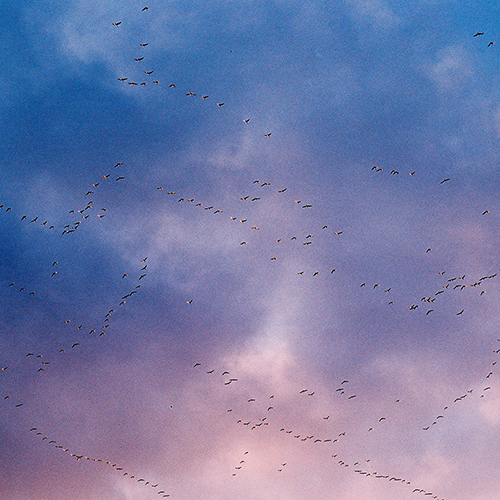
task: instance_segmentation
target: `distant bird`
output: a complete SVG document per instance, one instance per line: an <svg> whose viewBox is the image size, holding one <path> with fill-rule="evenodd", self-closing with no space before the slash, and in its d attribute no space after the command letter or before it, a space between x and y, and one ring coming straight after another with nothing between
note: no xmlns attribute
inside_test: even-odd
<svg viewBox="0 0 500 500"><path fill-rule="evenodd" d="M479 36L484 35L484 32L478 32L472 36L475 37Z"/></svg>
<svg viewBox="0 0 500 500"><path fill-rule="evenodd" d="M270 137L272 134L273 133L268 133L263 136L267 137Z"/></svg>
<svg viewBox="0 0 500 500"><path fill-rule="evenodd" d="M250 119L243 119L243 122L247 124L249 123Z"/></svg>
<svg viewBox="0 0 500 500"><path fill-rule="evenodd" d="M141 57L139 58L135 58L135 61L139 62L143 60L144 58L145 57Z"/></svg>
<svg viewBox="0 0 500 500"><path fill-rule="evenodd" d="M495 42L491 41L490 43L489 41L488 47L489 47L495 44Z"/></svg>
<svg viewBox="0 0 500 500"><path fill-rule="evenodd" d="M485 210L482 214L483 215L485 215L491 213L489 210Z"/></svg>
<svg viewBox="0 0 500 500"><path fill-rule="evenodd" d="M446 178L439 183L442 184L446 182L450 181L450 178Z"/></svg>
<svg viewBox="0 0 500 500"><path fill-rule="evenodd" d="M115 26L116 27L120 25L122 23L120 22L115 22L117 23L112 23L114 27Z"/></svg>

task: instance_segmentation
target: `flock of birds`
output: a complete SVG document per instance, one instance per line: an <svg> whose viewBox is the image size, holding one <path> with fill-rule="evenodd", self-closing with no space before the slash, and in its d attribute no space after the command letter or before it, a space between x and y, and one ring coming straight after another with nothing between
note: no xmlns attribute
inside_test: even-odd
<svg viewBox="0 0 500 500"><path fill-rule="evenodd" d="M375 466L373 457L361 457L353 461L342 455L342 450L336 449L343 442L349 440L352 430L338 428L334 418L327 411L321 418L323 433L287 426L276 415L283 406L279 394L273 394L264 399L245 396L236 390L243 377L224 368L205 367L201 359L191 367L199 377L211 377L232 394L234 406L225 410L226 416L231 424L248 432L267 432L310 446L323 447L333 462L357 475L403 485L414 493L438 500L443 500L439 494L428 490L410 478L394 475ZM166 192L165 202L219 217L220 223L239 226L235 234L244 234L243 239L234 240L234 248L241 247L242 252L250 250L263 232L265 222L252 207L266 202L268 198L278 195L281 203L296 209L302 215L315 207L313 201L304 199L287 186L274 186L272 182L256 179L235 202L239 211L217 204L212 204L161 186L151 187L151 191ZM69 354L91 340L102 338L111 331L113 316L141 291L148 275L148 257L143 257L134 270L125 270L115 281L128 284L128 292L119 296L96 325L86 325L73 318L64 319L69 338L52 351L31 351L11 365L2 364L0 376L5 377L27 365L37 377L48 371L57 359ZM97 209L93 199L105 183L126 184L126 176L121 173L123 162L118 162L93 183L82 195L86 202L51 221L38 214L24 214L4 201L0 205L5 217L13 217L23 224L42 227L63 237L69 237L82 230L89 219L105 219L109 210L104 206ZM497 277L497 271L470 279L466 274L448 277L446 269L438 272L441 282L440 287L404 306L409 313L420 312L425 316L434 315L446 298L471 293L483 296L488 283ZM349 237L349 230L326 220L304 232L289 234L277 227L265 242L275 245L276 250L268 255L269 262L280 263L291 251L307 252L319 242L327 240L331 246L333 239ZM97 457L60 442L44 432L39 424L35 422L28 432L41 442L77 461L103 465L112 469L123 477L149 488L157 495L163 498L171 497L172 493L167 486L118 464L111 458ZM468 398L484 398L492 388L492 379L497 362L493 357L486 370L485 387L479 392L473 388L451 398L430 423L421 426L422 432L430 432L449 415L452 409ZM148 65L147 51L150 47L146 40L137 44L139 54L134 60L142 69L141 76L122 76L118 78L121 83L132 86L162 85L156 70ZM395 285L366 281L359 283L360 293L382 293L387 305L393 306L399 304ZM343 378L334 392L343 404L359 405L364 395L352 389L350 381ZM402 396L386 414L375 416L367 428L357 429L357 433L377 433L381 426L390 425L397 406L405 404ZM310 272L300 268L294 271L300 279L327 275L333 279L343 270L333 262L329 265ZM8 279L2 285L13 292L37 297L38 293L30 284ZM4 406L23 411L28 407L21 395L5 392L1 396ZM245 468L252 459L252 453L247 449L229 473L234 479L245 473ZM45 273L48 280L59 279L59 261L55 260ZM302 388L296 392L296 398L315 398L319 392L313 388ZM284 473L289 467L290 459L276 463L276 473ZM204 101L209 100L209 95L186 91L185 96L190 98L199 96ZM186 297L187 305L195 307L197 298ZM375 166L371 170L379 175L384 173L383 167ZM467 313L465 308L461 308L454 314L459 317ZM112 22L113 28L122 29L122 21ZM392 168L388 175L397 176L401 173ZM491 350L496 355L500 354L500 345ZM271 139L272 131L261 134L267 139ZM439 184L448 184L451 178L444 178ZM167 88L176 89L177 83L169 83ZM225 106L225 102L215 102L218 108ZM148 14L150 8L144 7L141 13ZM413 178L417 173L413 171L406 173ZM251 119L246 117L242 121L248 125ZM427 248L424 253L431 254L433 248ZM482 216L490 214L490 210L484 210ZM479 31L474 37L485 35Z"/></svg>

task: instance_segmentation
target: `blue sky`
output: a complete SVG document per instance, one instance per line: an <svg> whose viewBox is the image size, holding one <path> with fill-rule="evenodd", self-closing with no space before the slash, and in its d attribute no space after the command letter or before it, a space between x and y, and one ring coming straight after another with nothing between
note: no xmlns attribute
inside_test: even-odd
<svg viewBox="0 0 500 500"><path fill-rule="evenodd" d="M294 499L385 500L427 497L450 500L495 499L500 399L498 383L498 170L500 115L498 88L498 7L492 2L425 1L259 2L100 2L83 0L71 2L30 2L4 6L0 165L0 298L0 498L143 500L150 498L276 500Z"/></svg>

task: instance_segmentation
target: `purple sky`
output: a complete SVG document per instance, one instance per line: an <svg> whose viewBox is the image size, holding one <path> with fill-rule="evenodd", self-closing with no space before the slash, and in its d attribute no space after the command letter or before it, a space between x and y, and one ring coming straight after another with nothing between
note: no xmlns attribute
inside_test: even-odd
<svg viewBox="0 0 500 500"><path fill-rule="evenodd" d="M500 225L498 206L500 132L499 8L495 2L368 0L285 2L103 2L95 0L31 1L4 6L0 162L0 500L144 500L159 498L186 500L403 500L408 499L497 500L500 487L499 295Z"/></svg>

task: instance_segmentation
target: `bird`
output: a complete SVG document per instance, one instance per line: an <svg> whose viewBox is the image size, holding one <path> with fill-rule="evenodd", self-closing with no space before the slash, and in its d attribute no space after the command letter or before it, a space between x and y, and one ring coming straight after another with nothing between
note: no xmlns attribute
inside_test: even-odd
<svg viewBox="0 0 500 500"><path fill-rule="evenodd" d="M135 58L135 61L139 62L143 60L144 58L145 57L141 57L139 58Z"/></svg>
<svg viewBox="0 0 500 500"><path fill-rule="evenodd" d="M484 35L484 32L478 32L474 34L473 37L475 37L479 36Z"/></svg>
<svg viewBox="0 0 500 500"><path fill-rule="evenodd" d="M491 41L490 43L489 41L488 47L489 47L495 44L495 42Z"/></svg>
<svg viewBox="0 0 500 500"><path fill-rule="evenodd" d="M122 24L121 20L120 22L116 22L112 23L114 27L115 26L116 27Z"/></svg>
<svg viewBox="0 0 500 500"><path fill-rule="evenodd" d="M443 184L451 180L449 179L451 178L447 178L443 179L440 183L441 184Z"/></svg>

